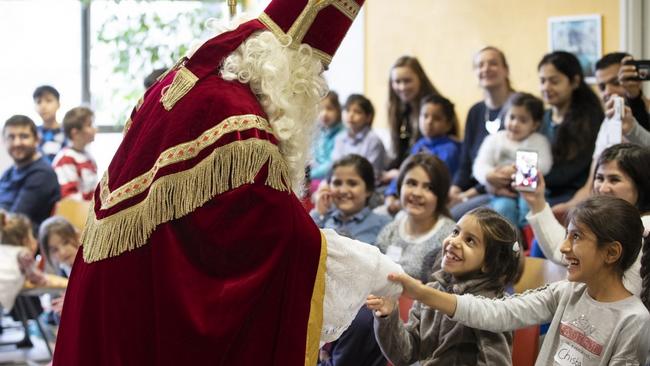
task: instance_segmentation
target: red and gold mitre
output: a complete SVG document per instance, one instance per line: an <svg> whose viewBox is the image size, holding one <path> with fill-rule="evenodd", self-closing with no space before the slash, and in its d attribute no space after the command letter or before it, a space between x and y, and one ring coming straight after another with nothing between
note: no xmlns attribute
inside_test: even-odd
<svg viewBox="0 0 650 366"><path fill-rule="evenodd" d="M311 46L315 55L319 57L325 65L328 65L358 13L365 0L274 0L267 7L258 19L280 39L290 37L291 45L296 47L303 43Z"/></svg>

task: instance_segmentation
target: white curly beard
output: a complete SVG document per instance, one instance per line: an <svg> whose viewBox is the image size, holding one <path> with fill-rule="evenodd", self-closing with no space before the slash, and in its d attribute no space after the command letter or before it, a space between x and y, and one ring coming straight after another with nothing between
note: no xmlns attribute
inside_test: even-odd
<svg viewBox="0 0 650 366"><path fill-rule="evenodd" d="M283 43L271 31L263 31L250 36L241 46L225 59L221 71L222 77L226 80L236 80L242 83L248 83L252 90L256 94L268 117L276 135L280 142L280 150L285 158L289 167L294 192L300 196L304 188L305 168L310 158L311 145L316 129L316 121L319 102L327 92L328 88L322 73L323 68L319 59L313 55L311 47L303 45L297 50L288 47L289 42Z"/></svg>

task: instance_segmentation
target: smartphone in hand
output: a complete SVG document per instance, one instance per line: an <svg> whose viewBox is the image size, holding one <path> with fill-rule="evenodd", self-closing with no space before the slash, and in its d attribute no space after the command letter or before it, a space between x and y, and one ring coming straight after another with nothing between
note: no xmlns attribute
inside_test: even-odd
<svg viewBox="0 0 650 366"><path fill-rule="evenodd" d="M629 80L642 81L646 81L650 80L650 60L631 60L624 63L627 65L634 65L637 71L638 77Z"/></svg>
<svg viewBox="0 0 650 366"><path fill-rule="evenodd" d="M537 189L538 179L538 155L537 151L527 150L516 150L516 157L515 166L516 168L514 186L515 189L521 191L533 192Z"/></svg>

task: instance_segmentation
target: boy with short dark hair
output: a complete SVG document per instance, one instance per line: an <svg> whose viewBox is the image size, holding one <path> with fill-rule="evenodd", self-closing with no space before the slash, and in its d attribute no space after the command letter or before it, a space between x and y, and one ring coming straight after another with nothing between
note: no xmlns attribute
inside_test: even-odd
<svg viewBox="0 0 650 366"><path fill-rule="evenodd" d="M67 142L62 129L56 118L56 114L60 106L60 93L53 87L46 84L35 89L33 96L36 111L43 120L43 124L38 127L38 133L40 138L39 149L48 162L52 162L56 154L65 146Z"/></svg>
<svg viewBox="0 0 650 366"><path fill-rule="evenodd" d="M65 137L69 140L69 145L60 150L54 159L52 165L57 175L58 180L61 187L61 198L69 197L80 200L91 200L97 183L97 167L93 158L86 150L86 146L94 140L96 130L93 124L94 112L88 108L84 107L76 107L66 113L63 120L63 129L65 133Z"/></svg>

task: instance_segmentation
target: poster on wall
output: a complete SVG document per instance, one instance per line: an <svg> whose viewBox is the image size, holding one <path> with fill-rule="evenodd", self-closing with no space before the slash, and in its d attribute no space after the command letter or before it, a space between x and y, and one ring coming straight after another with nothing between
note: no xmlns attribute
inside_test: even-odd
<svg viewBox="0 0 650 366"><path fill-rule="evenodd" d="M602 54L602 38L601 15L597 14L584 15L555 17L548 18L548 31L549 47L550 51L565 51L573 53L579 60L582 66L586 81L590 83L595 83L594 65Z"/></svg>

